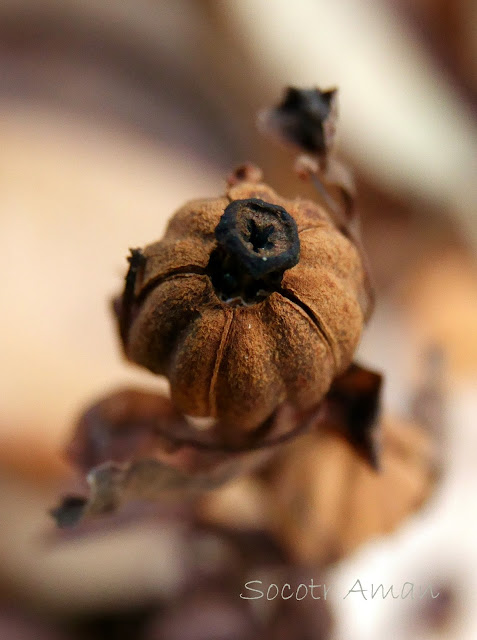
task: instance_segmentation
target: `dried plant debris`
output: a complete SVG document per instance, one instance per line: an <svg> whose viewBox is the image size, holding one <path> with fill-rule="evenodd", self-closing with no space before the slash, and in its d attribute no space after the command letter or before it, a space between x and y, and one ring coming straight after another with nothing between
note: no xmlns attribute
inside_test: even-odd
<svg viewBox="0 0 477 640"><path fill-rule="evenodd" d="M97 401L80 419L66 454L88 485L86 493L67 496L54 514L58 524L74 535L100 520L111 521L136 505L151 502L168 509L181 504L186 516L218 501L228 481L241 477L270 504L257 525L279 540L298 561L325 563L343 556L364 541L390 531L429 496L437 472L437 459L429 435L413 422L406 424L379 420L382 376L353 362L356 348L373 308L374 296L348 174L331 156L336 124L336 91L289 90L282 103L266 116L282 138L303 153L296 163L303 175L317 181L324 206L300 198L284 199L263 181L261 170L250 164L241 165L228 177L225 195L188 202L173 215L162 239L131 251L123 290L113 304L122 349L129 360L169 379L171 397L126 388ZM184 625L178 635L193 638L194 626Z"/></svg>
<svg viewBox="0 0 477 640"><path fill-rule="evenodd" d="M170 589L160 589L155 597L149 588L147 600L141 605L125 607L122 600L116 611L113 601L108 604L108 610L85 619L75 621L79 637L92 637L98 627L108 631L107 637L116 637L119 625L123 624L121 638L156 638L202 640L217 638L245 640L296 638L324 640L331 636L333 622L326 600L309 597L302 601L277 597L277 590L286 584L290 585L290 592L295 593L300 584L310 585L312 577L315 584L322 582L313 568L294 566L286 549L267 531L228 528L201 521L191 509L178 514L164 505L162 511L152 516L148 515L149 528L172 531L172 548L164 549L159 545L150 549L150 554L173 554L172 565L180 560L180 573ZM119 524L116 518L110 516L103 519L103 528L98 530L92 521L83 523L83 528L59 533L55 543L69 546L87 543L106 532L112 537ZM252 592L245 584L254 580L261 582L252 585L261 591ZM143 523L141 509L136 510L137 521Z"/></svg>
<svg viewBox="0 0 477 640"><path fill-rule="evenodd" d="M107 462L123 463L140 460L152 456L187 473L207 472L218 464L233 459L245 460L251 453L264 451L292 439L310 427L318 408L307 412L298 412L285 403L261 426L256 438L243 446L226 446L217 442L217 434L221 428L219 423L203 425L200 421L181 415L166 395L127 388L113 392L98 400L81 415L74 430L71 441L66 448L66 457L76 467L86 474L92 468Z"/></svg>
<svg viewBox="0 0 477 640"><path fill-rule="evenodd" d="M75 499L69 495L53 513L58 524L64 526L73 526L82 519L115 512L131 502L160 500L164 502L171 499L187 500L205 490L213 488L218 485L211 474L187 474L174 467L152 458L146 458L134 462L122 464L106 463L92 469L87 477L90 491L81 508L81 497L76 497L77 508L71 509Z"/></svg>
<svg viewBox="0 0 477 640"><path fill-rule="evenodd" d="M198 429L195 422L182 416L166 396L133 389L122 389L106 396L85 411L78 421L71 440L66 449L66 456L82 477L87 479L88 491L83 495L67 495L52 513L59 526L73 526L83 519L119 510L127 503L137 500L162 500L194 497L202 491L212 489L237 476L253 470L271 458L277 447L311 428L316 412L299 413L288 405L281 406L257 433L258 439L244 447L221 447L217 445L216 431L221 425L215 425L204 431Z"/></svg>
<svg viewBox="0 0 477 640"><path fill-rule="evenodd" d="M238 640L295 638L325 640L331 637L333 622L326 600L313 599L310 595L302 601L282 599L277 592L287 583L291 593L296 593L300 584L309 585L312 579L316 586L323 582L315 568L295 566L286 550L266 531L222 527L201 521L191 509L176 513L175 508L164 505L156 514L137 506L127 525L130 554L137 557L154 556L154 566L165 567L157 576L140 566L148 563L139 561L133 575L115 570L111 572L111 595L99 604L92 602L89 607L72 608L62 614L62 628L78 640L85 638L131 639L204 640L215 638ZM125 523L110 515L101 519L101 529L94 520L83 522L82 527L57 532L51 544L65 553L81 552L86 562L81 571L85 582L94 577L98 559L98 542L107 537L108 546L118 547L125 534ZM115 559L114 553L100 563L102 571L106 572ZM261 582L250 585L261 590L262 595L247 588L246 584L254 579ZM144 533L148 530L148 547L144 549ZM86 585L86 590L94 594L95 586ZM121 590L117 591L115 581L121 581Z"/></svg>
<svg viewBox="0 0 477 640"><path fill-rule="evenodd" d="M327 210L306 199L286 200L260 180L261 173L249 166L236 171L225 196L186 203L172 218L162 239L132 254L123 294L114 304L123 348L129 359L169 379L173 404L185 415L215 420L217 442L221 445L245 446L255 439L257 432L284 401L288 402L300 412L317 406L327 393L334 379L348 369L372 305L371 294L361 251L337 226Z"/></svg>
<svg viewBox="0 0 477 640"><path fill-rule="evenodd" d="M377 405L380 377L353 364L348 372L337 378L324 402L308 412L299 412L289 404L282 404L257 432L257 439L241 447L218 446L216 432L221 426L216 424L201 432L192 420L181 415L166 396L133 389L123 389L109 394L88 408L79 419L66 452L67 459L87 481L88 491L83 495L67 495L52 513L58 525L64 527L76 525L81 520L121 510L127 503L142 500L193 499L204 491L211 490L240 475L251 472L270 461L281 447L310 430L336 429L372 465L377 465L377 451L374 447Z"/></svg>
<svg viewBox="0 0 477 640"><path fill-rule="evenodd" d="M328 430L335 430L342 433L346 439L365 460L376 470L379 466L380 449L379 434L380 402L381 396L382 378L381 374L365 369L354 362L344 374L335 379L331 388L325 399L324 409L321 420Z"/></svg>
<svg viewBox="0 0 477 640"><path fill-rule="evenodd" d="M365 284L370 302L368 314L371 313L374 301L374 294L369 265L361 241L360 220L355 207L355 186L353 177L349 169L333 155L333 150L337 120L337 89L321 90L317 88L307 89L289 88L278 105L261 111L258 117L259 129L268 136L283 143L299 153L294 164L294 170L301 179L311 181L316 189L319 201L324 204L337 228L356 245L361 257L365 274Z"/></svg>
<svg viewBox="0 0 477 640"><path fill-rule="evenodd" d="M311 429L282 449L267 463L251 476L203 495L200 503L201 513L211 521L239 527L243 524L265 527L282 542L297 562L325 566L343 558L365 542L390 533L422 506L431 495L441 475L441 457L439 444L428 429L414 420L376 418L376 385L380 385L380 376L353 365L349 373L351 381L356 375L367 392L361 400L354 396L352 385L347 391L345 378L337 381L336 394L342 394L343 406L337 411L338 405L326 408L326 400L321 411L316 414ZM364 435L380 445L376 448L356 447L356 440L361 441ZM370 457L378 451L378 464L370 464ZM352 418L347 425L345 420L353 415L352 406L356 410L357 424ZM360 435L352 434L357 428Z"/></svg>
<svg viewBox="0 0 477 640"><path fill-rule="evenodd" d="M381 426L380 463L379 473L372 469L336 431L316 430L296 441L274 464L268 477L275 506L275 531L299 560L324 564L339 559L364 542L390 532L408 516L420 507L430 494L439 475L439 456L433 441L425 429L417 423L386 419Z"/></svg>
<svg viewBox="0 0 477 640"><path fill-rule="evenodd" d="M294 168L298 176L304 180L311 180L317 190L319 197L329 209L339 226L347 227L355 218L354 205L355 187L350 171L332 155L336 132L337 116L337 89L322 90L318 88L303 89L292 87L287 89L282 101L278 105L260 111L258 117L258 126L262 133L299 153Z"/></svg>
<svg viewBox="0 0 477 640"><path fill-rule="evenodd" d="M337 92L335 88L323 91L317 88L301 89L291 87L286 90L283 100L275 107L263 110L259 113L258 122L259 126L262 130L286 144L292 146L298 150L319 156L326 156L332 147L335 139L337 114Z"/></svg>

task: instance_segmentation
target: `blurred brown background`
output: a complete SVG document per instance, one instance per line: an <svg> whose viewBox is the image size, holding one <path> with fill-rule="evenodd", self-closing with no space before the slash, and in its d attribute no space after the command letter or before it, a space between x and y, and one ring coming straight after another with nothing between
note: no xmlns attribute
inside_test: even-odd
<svg viewBox="0 0 477 640"><path fill-rule="evenodd" d="M35 531L51 495L35 503L40 481L56 483L63 473L58 454L80 409L94 397L119 384L136 381L154 389L156 379L122 362L111 319L109 299L121 286L127 251L159 237L170 214L187 199L221 193L225 175L239 162L250 160L262 166L267 181L285 195L313 194L291 174L292 157L259 137L253 124L257 109L277 101L286 85L340 87L339 153L355 171L365 237L378 289L378 309L361 346L362 359L386 372L385 410L395 414L409 409L416 385L437 374L426 367L425 352L436 347L442 350L449 407L442 434L448 476L439 498L408 539L388 542L392 550L373 549L356 571L378 564L391 583L396 566L427 575L439 556L439 580L445 580L456 564L464 623L446 628L444 638L472 638L477 625L470 603L477 560L471 540L477 526L474 495L477 409L477 178L477 6L474 0L342 0L332 3L321 0L160 1L128 0L116 4L98 0L1 0L0 5L0 301L0 464L9 479L0 504L3 529L0 551L10 557L7 572L22 582L17 541L25 519ZM393 608L368 607L361 623L347 624L357 613L338 602L343 639L380 638L391 626L402 637L428 637L426 629L408 630Z"/></svg>

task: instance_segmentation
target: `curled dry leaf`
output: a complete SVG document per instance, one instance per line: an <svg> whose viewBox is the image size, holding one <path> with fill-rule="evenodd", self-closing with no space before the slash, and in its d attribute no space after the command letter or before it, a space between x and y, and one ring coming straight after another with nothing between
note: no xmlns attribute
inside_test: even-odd
<svg viewBox="0 0 477 640"><path fill-rule="evenodd" d="M93 468L88 475L89 492L87 496L67 496L59 506L51 512L58 525L64 527L76 525L79 521L93 517L118 511L125 505L131 502L146 500L150 501L158 500L167 501L172 496L177 497L178 492L182 497L189 497L195 493L216 486L209 476L196 475L192 476L182 472L178 469L165 464L156 459L144 459L120 465L110 462Z"/></svg>
<svg viewBox="0 0 477 640"><path fill-rule="evenodd" d="M278 446L310 428L316 412L298 413L288 405L283 405L262 425L255 441L251 441L246 447L222 447L217 444L216 431L221 425L214 425L202 432L177 411L168 398L162 395L131 389L122 389L106 396L89 408L80 418L66 451L67 458L88 481L89 491L84 495L71 495L64 498L60 506L52 512L59 526L71 526L83 518L117 510L126 503L135 500L164 500L168 496L194 496L199 492L216 487L236 476L252 470L271 458Z"/></svg>
<svg viewBox="0 0 477 640"><path fill-rule="evenodd" d="M256 433L256 439L241 447L218 445L217 432L221 424L216 424L203 431L198 430L193 423L180 414L169 399L163 395L132 389L123 389L109 394L88 408L80 418L66 451L67 458L87 480L89 488L88 494L66 496L59 507L51 512L60 526L71 526L84 518L115 511L133 500L163 500L170 496L192 497L205 490L212 489L237 476L251 471L268 462L281 446L311 429L337 429L370 464L377 464L377 451L374 446L379 393L381 377L353 364L344 374L337 378L322 404L309 412L298 412L289 404L282 404Z"/></svg>
<svg viewBox="0 0 477 640"><path fill-rule="evenodd" d="M293 442L256 476L242 479L204 496L201 502L203 516L211 521L240 527L242 522L251 527L254 519L259 526L267 529L285 546L296 562L322 566L341 559L364 543L391 532L407 517L419 508L431 494L439 473L439 457L434 443L427 432L414 422L384 420L382 425L380 471L373 470L339 431L323 430L323 425ZM252 509L243 509L242 505L253 505ZM235 503L240 508L233 510Z"/></svg>
<svg viewBox="0 0 477 640"><path fill-rule="evenodd" d="M242 459L256 452L260 452L288 441L311 427L317 413L315 409L309 412L297 412L288 405L282 405L260 428L260 432L256 439L243 446L226 446L217 442L216 432L220 430L220 423L211 424L204 429L195 422L179 413L169 398L164 395L130 388L125 388L111 393L97 401L83 413L78 421L70 442L66 448L66 458L84 473L88 473L92 468L107 462L124 463L153 457L186 473L208 472L219 463L234 459Z"/></svg>

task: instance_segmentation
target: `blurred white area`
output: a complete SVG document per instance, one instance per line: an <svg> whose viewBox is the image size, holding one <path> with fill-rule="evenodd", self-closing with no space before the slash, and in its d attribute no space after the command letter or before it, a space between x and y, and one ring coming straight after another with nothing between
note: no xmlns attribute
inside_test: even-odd
<svg viewBox="0 0 477 640"><path fill-rule="evenodd" d="M0 236L2 240L0 259L2 314L2 330L0 334L0 411L3 439L39 428L45 445L59 447L78 411L94 397L117 384L138 381L156 388L164 382L123 362L112 319L109 300L122 289L129 247L140 246L160 237L171 213L186 200L221 192L223 185L222 176L202 159L186 156L167 146L154 146L124 130L117 129L110 131L65 115L8 104L0 106L0 138L3 144L0 159Z"/></svg>
<svg viewBox="0 0 477 640"><path fill-rule="evenodd" d="M378 371L385 372L382 394L382 404L386 411L394 415L406 415L409 402L409 380L416 366L416 359L413 349L415 345L409 340L395 303L389 300L378 301L369 325L362 338L357 355L357 359Z"/></svg>
<svg viewBox="0 0 477 640"><path fill-rule="evenodd" d="M451 83L387 2L374 0L297 0L291 8L289 0L275 0L272 4L257 0L226 0L227 11L233 16L239 38L257 62L257 69L261 82L278 96L286 85L303 86L339 87L339 133L344 150L350 154L354 166L390 190L425 199L435 205L448 207L459 219L464 231L477 245L477 126L471 112L454 93Z"/></svg>
<svg viewBox="0 0 477 640"><path fill-rule="evenodd" d="M58 539L48 512L58 499L58 487L46 489L40 482L37 486L0 474L1 491L0 498L0 512L8 515L8 520L2 522L0 546L2 589L7 585L20 586L21 598L43 612L75 613L141 604L158 596L170 596L180 585L185 567L179 526L164 522L160 528L152 522L143 522L139 525L103 531L97 536L81 537L76 541ZM10 636L1 640L14 640ZM145 549L155 551L145 553Z"/></svg>
<svg viewBox="0 0 477 640"><path fill-rule="evenodd" d="M475 417L477 413L477 397L473 386L461 389L451 397L449 422L453 426L446 435L444 450L445 471L440 488L427 506L396 533L382 540L369 544L353 557L336 566L330 573L328 580L338 626L335 640L381 640L388 637L394 640L474 640L477 636L477 566L475 550L475 541L477 537L477 509L474 490L477 480L475 453L477 449L477 432L475 428ZM441 599L445 598L444 589L451 591L453 598L447 623L441 628L435 628L425 614L425 609L432 605L441 606L439 599L420 598L419 586L423 585L423 592L430 583L435 594L441 591ZM379 594L374 600L370 596L371 584L375 589L382 583L386 591L394 584L394 593L399 594L405 582L415 583L415 599L392 599L390 594L384 601ZM344 597L358 579L367 591L367 601L357 592Z"/></svg>

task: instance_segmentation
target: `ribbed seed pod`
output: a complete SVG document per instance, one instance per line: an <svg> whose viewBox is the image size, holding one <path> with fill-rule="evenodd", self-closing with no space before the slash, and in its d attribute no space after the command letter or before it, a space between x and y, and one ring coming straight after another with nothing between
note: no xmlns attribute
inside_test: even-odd
<svg viewBox="0 0 477 640"><path fill-rule="evenodd" d="M266 184L254 181L260 174L247 171L243 180L235 179L224 197L188 202L173 216L162 239L132 254L124 292L116 307L124 350L129 359L169 379L173 403L186 415L216 418L223 426L224 442L239 442L264 422L283 401L287 400L298 408L306 410L319 403L327 392L334 378L349 366L369 310L364 269L358 248L335 225L325 209L308 200L282 198Z"/></svg>

